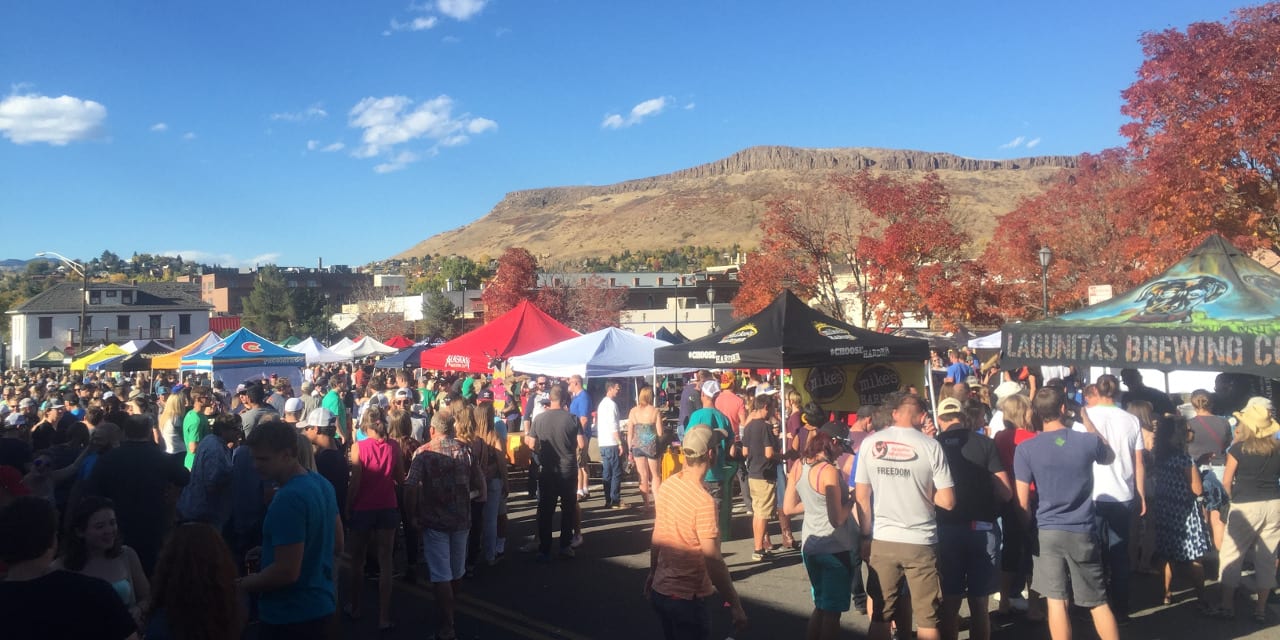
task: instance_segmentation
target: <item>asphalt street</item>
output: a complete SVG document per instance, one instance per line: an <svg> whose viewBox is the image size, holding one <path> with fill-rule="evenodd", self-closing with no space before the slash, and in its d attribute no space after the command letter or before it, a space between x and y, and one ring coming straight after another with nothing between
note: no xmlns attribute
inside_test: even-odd
<svg viewBox="0 0 1280 640"><path fill-rule="evenodd" d="M479 568L474 578L466 579L458 603L457 637L467 640L509 639L516 640L651 640L662 636L655 616L641 592L647 568L652 515L640 509L607 510L597 492L584 504L585 541L574 558L539 564L532 553L520 553L519 546L535 534L534 501L513 493L506 556L497 566ZM802 638L812 605L807 579L797 551L780 552L773 560L758 563L751 560L750 521L740 508L735 511L732 540L723 544L724 555L751 622L743 634L732 634L727 611L715 600L712 640L732 637L737 640ZM1280 606L1272 604L1270 625L1257 625L1245 614L1252 608L1242 600L1237 606L1239 617L1235 622L1205 619L1197 614L1192 594L1184 590L1171 606L1161 606L1159 577L1134 576L1134 622L1120 630L1125 640L1161 640L1280 639ZM396 580L393 614L397 629L379 634L372 606L376 601L376 583L365 581L365 614L361 620L340 619L341 638L421 639L433 637L437 617L429 586ZM1047 627L1016 618L993 622L993 637L1001 640L1048 639ZM852 610L841 620L845 638L865 638L867 619ZM1076 638L1096 638L1086 617L1074 619ZM624 501L639 503L639 496L633 485L624 487ZM778 544L777 523L772 523L773 540Z"/></svg>

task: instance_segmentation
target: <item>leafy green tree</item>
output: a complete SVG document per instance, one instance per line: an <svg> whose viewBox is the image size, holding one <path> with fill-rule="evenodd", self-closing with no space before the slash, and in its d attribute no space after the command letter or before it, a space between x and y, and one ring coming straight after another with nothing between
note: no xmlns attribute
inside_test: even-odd
<svg viewBox="0 0 1280 640"><path fill-rule="evenodd" d="M283 276L275 266L266 266L258 270L258 277L250 294L244 301L243 324L251 330L273 341L278 341L288 336L292 314L291 296Z"/></svg>
<svg viewBox="0 0 1280 640"><path fill-rule="evenodd" d="M291 290L289 316L292 332L299 337L317 337L323 339L330 334L329 317L324 296L316 289L302 287Z"/></svg>
<svg viewBox="0 0 1280 640"><path fill-rule="evenodd" d="M419 331L421 335L449 339L457 335L458 319L460 310L441 292L437 290L425 295L422 310L423 319L420 323Z"/></svg>

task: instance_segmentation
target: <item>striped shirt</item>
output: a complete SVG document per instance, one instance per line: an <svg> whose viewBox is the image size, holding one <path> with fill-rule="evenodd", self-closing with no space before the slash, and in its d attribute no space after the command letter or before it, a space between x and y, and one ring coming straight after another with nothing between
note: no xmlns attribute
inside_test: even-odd
<svg viewBox="0 0 1280 640"><path fill-rule="evenodd" d="M685 600L712 595L714 591L701 550L701 540L718 540L719 534L714 501L704 488L700 478L677 474L662 482L656 501L656 513L652 542L657 551L652 587L654 591L671 598Z"/></svg>

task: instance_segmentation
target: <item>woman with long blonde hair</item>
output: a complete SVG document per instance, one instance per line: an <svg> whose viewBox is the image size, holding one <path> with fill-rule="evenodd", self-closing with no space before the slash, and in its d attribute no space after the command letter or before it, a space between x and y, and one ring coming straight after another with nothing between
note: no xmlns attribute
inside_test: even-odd
<svg viewBox="0 0 1280 640"><path fill-rule="evenodd" d="M639 391L636 406L631 409L628 416L628 448L640 478L639 490L646 508L653 504L662 482L661 475L662 446L664 429L661 416L653 403L653 388L646 386Z"/></svg>
<svg viewBox="0 0 1280 640"><path fill-rule="evenodd" d="M180 393L171 393L165 401L158 423L161 437L161 444L164 448L165 452L178 459L185 459L187 448L183 438L183 421L189 409L184 402L184 395Z"/></svg>
<svg viewBox="0 0 1280 640"><path fill-rule="evenodd" d="M507 459L504 446L495 428L492 405L486 401L473 408L475 427L475 440L483 445L485 456L481 467L487 486L487 499L483 508L480 546L482 559L489 565L496 563L499 534L499 517L508 494Z"/></svg>
<svg viewBox="0 0 1280 640"><path fill-rule="evenodd" d="M1280 427L1274 419L1271 401L1261 396L1249 399L1244 409L1234 414L1237 419L1237 442L1228 449L1223 482L1231 502L1220 559L1221 571L1221 607L1209 613L1215 618L1233 618L1235 596L1246 554L1250 555L1255 568L1254 585L1257 597L1254 621L1266 624L1266 606L1270 592L1276 586L1275 567L1280 538L1280 441L1275 440Z"/></svg>

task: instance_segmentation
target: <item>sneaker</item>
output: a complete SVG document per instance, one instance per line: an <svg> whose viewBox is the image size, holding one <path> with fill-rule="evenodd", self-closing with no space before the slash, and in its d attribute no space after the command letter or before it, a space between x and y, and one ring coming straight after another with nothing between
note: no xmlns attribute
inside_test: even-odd
<svg viewBox="0 0 1280 640"><path fill-rule="evenodd" d="M770 555L769 551L765 550L755 550L752 554L752 560L755 562L761 562L767 559Z"/></svg>
<svg viewBox="0 0 1280 640"><path fill-rule="evenodd" d="M609 506L610 509L620 510L625 508L625 504L618 502L620 503L615 503Z"/></svg>
<svg viewBox="0 0 1280 640"><path fill-rule="evenodd" d="M560 557L565 558L571 559L576 557L576 553L573 547L569 547L560 549L559 553Z"/></svg>
<svg viewBox="0 0 1280 640"><path fill-rule="evenodd" d="M572 539L570 547L572 549L580 547L583 543L583 538L581 534L576 534Z"/></svg>

